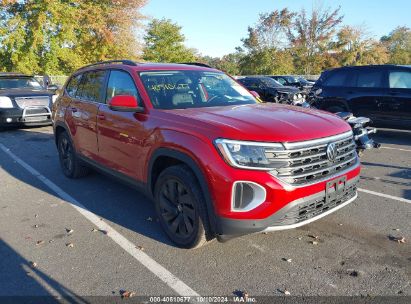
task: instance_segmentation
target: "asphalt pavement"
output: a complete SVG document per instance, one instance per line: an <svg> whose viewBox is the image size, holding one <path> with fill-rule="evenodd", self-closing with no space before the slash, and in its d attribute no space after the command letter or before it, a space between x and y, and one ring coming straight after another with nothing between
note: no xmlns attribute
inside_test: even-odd
<svg viewBox="0 0 411 304"><path fill-rule="evenodd" d="M61 172L51 127L2 131L0 138L0 296L37 296L72 297L80 302L89 296L119 296L122 291L129 291L141 296L182 296L186 294L206 296L231 296L245 291L251 296L336 296L392 296L396 299L411 297L411 131L380 130L375 138L383 144L381 149L366 152L362 158L363 169L361 176L359 197L355 202L320 220L297 229L266 234L261 233L238 238L225 243L214 242L196 250L185 250L177 248L168 240L157 221L152 203L137 191L98 173L76 180L67 179Z"/></svg>

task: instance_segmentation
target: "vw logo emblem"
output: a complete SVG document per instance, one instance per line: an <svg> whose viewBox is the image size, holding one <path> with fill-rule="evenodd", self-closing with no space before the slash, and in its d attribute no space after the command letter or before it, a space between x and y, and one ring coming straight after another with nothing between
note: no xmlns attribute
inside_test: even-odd
<svg viewBox="0 0 411 304"><path fill-rule="evenodd" d="M327 147L327 148L326 152L328 160L333 162L334 161L335 161L337 154L337 148L335 144L336 143L330 143Z"/></svg>

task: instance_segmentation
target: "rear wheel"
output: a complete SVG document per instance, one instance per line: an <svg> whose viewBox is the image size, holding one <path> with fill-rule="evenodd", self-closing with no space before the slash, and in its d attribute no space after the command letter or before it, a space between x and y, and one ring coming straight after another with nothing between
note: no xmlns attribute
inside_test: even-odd
<svg viewBox="0 0 411 304"><path fill-rule="evenodd" d="M89 173L90 169L83 164L81 162L76 155L74 148L70 139L66 132L62 132L58 137L58 142L57 142L60 164L64 175L70 178L79 178L85 176Z"/></svg>
<svg viewBox="0 0 411 304"><path fill-rule="evenodd" d="M162 172L157 180L155 188L155 201L156 211L163 229L171 240L180 247L185 248L199 248L207 242L206 231L206 227L208 220L205 204L202 192L193 173L186 166L180 165L167 168Z"/></svg>

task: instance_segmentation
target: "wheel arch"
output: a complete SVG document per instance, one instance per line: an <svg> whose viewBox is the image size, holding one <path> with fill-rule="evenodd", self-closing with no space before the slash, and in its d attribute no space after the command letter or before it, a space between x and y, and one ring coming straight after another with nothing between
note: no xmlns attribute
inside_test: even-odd
<svg viewBox="0 0 411 304"><path fill-rule="evenodd" d="M205 174L196 160L186 153L170 148L158 148L152 155L148 164L147 181L147 185L148 191L151 197L154 197L154 188L156 180L161 172L163 170L168 167L179 164L186 165L194 174L202 191L206 205L210 232L214 234L218 234L221 231L217 225L216 215L213 202Z"/></svg>

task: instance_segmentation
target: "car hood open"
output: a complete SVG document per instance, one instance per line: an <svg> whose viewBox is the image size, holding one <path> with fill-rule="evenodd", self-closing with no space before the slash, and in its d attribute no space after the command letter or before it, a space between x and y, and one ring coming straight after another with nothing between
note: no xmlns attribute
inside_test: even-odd
<svg viewBox="0 0 411 304"><path fill-rule="evenodd" d="M340 118L333 114L317 110L298 108L300 107L266 103L268 104L257 104L236 106L214 107L160 111L169 115L184 116L184 120L175 116L175 121L179 121L187 127L198 131L202 130L205 136L225 138L241 140L275 142L291 142L308 140L330 136L346 132L351 130L350 126Z"/></svg>

